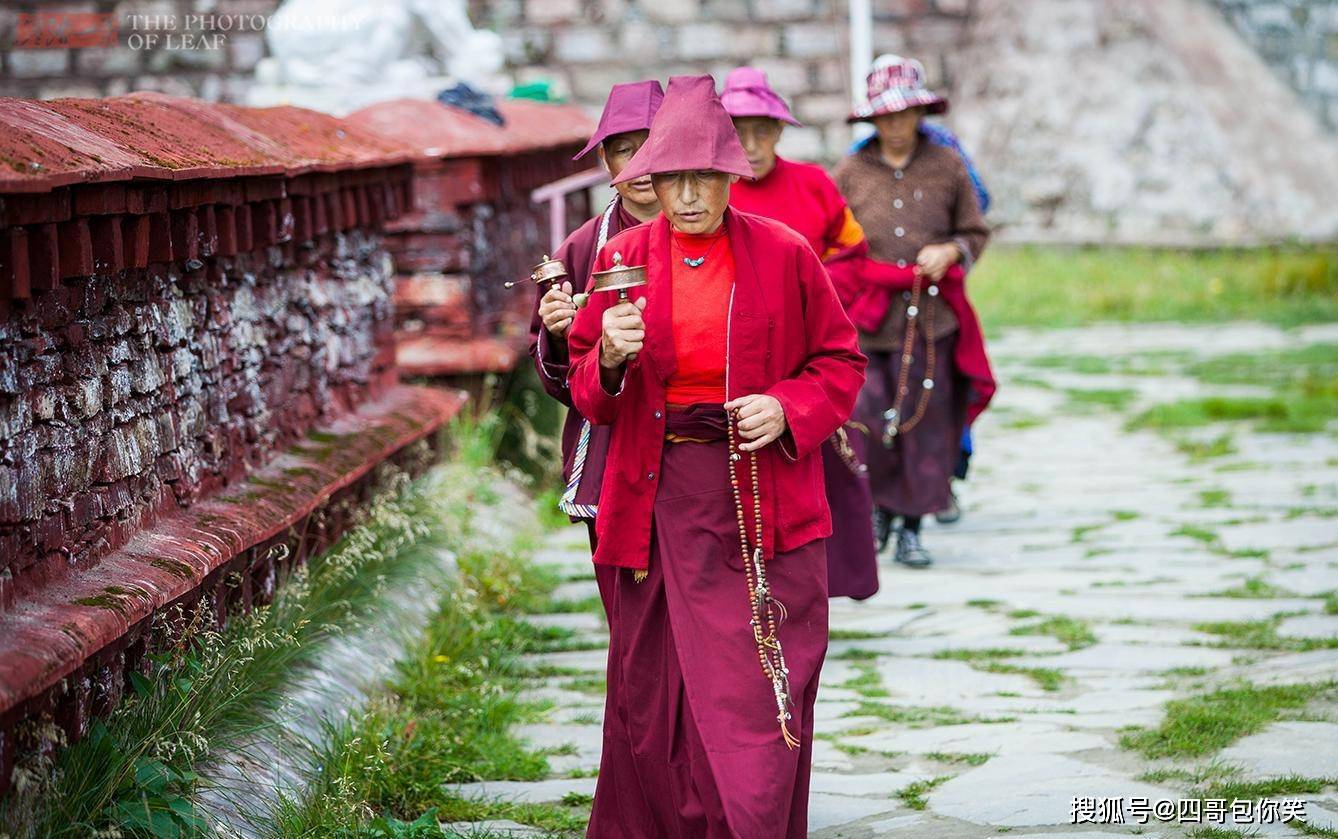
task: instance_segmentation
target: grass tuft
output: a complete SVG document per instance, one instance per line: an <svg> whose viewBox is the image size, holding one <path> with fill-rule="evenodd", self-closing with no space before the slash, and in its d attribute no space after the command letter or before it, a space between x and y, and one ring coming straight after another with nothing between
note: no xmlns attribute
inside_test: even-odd
<svg viewBox="0 0 1338 839"><path fill-rule="evenodd" d="M1067 616L1060 615L1050 617L1037 623L1011 628L1010 635L1050 635L1066 645L1072 650L1081 649L1095 644L1098 640L1088 622Z"/></svg>
<svg viewBox="0 0 1338 839"><path fill-rule="evenodd" d="M1313 699L1333 692L1337 683L1272 686L1240 685L1168 702L1164 720L1156 729L1135 729L1124 732L1120 741L1122 747L1140 752L1148 758L1175 757L1197 757L1214 753L1241 738L1259 731L1288 712L1301 710Z"/></svg>

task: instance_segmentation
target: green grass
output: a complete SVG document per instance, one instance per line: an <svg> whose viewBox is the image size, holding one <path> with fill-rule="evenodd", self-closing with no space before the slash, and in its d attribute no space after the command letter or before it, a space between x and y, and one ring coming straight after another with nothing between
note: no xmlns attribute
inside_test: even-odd
<svg viewBox="0 0 1338 839"><path fill-rule="evenodd" d="M899 790L896 795L910 809L923 811L927 806L926 794L952 777L945 775L922 781L916 781Z"/></svg>
<svg viewBox="0 0 1338 839"><path fill-rule="evenodd" d="M829 656L834 660L857 661L868 661L876 659L879 655L878 652L864 648L853 647L838 654Z"/></svg>
<svg viewBox="0 0 1338 839"><path fill-rule="evenodd" d="M1203 797L1213 799L1257 799L1320 794L1330 787L1338 786L1338 777L1307 777L1293 774L1284 776L1248 781L1231 779L1217 780L1210 784L1204 792Z"/></svg>
<svg viewBox="0 0 1338 839"><path fill-rule="evenodd" d="M1334 692L1334 683L1303 685L1269 686L1242 685L1217 689L1211 692L1169 702L1162 722L1156 729L1135 729L1126 731L1119 740L1122 747L1140 752L1147 758L1178 757L1198 757L1214 753L1243 737L1261 730L1288 712L1299 711L1316 698Z"/></svg>
<svg viewBox="0 0 1338 839"><path fill-rule="evenodd" d="M972 662L985 661L1022 656L1027 654L1025 650L1013 648L955 648L941 650L934 653L932 658L943 660L958 660Z"/></svg>
<svg viewBox="0 0 1338 839"><path fill-rule="evenodd" d="M1296 433L1322 433L1338 411L1338 383L1327 383L1310 392L1248 397L1213 396L1187 399L1152 406L1129 422L1130 429L1148 428L1163 431L1198 427L1218 422L1251 421L1256 429L1263 432Z"/></svg>
<svg viewBox="0 0 1338 839"><path fill-rule="evenodd" d="M972 296L988 330L1014 326L1046 327L1079 326L1099 321L1204 323L1231 320L1261 320L1286 325L1338 321L1338 246L1195 250L1125 247L997 246L986 252L972 273Z"/></svg>
<svg viewBox="0 0 1338 839"><path fill-rule="evenodd" d="M1275 616L1267 619L1233 622L1207 622L1195 624L1193 628L1199 631L1220 636L1221 640L1211 646L1239 649L1254 649L1298 652L1325 649L1338 649L1338 638L1296 638L1279 635L1277 630L1285 616Z"/></svg>
<svg viewBox="0 0 1338 839"><path fill-rule="evenodd" d="M973 766L983 765L994 755L987 753L964 753L942 752L926 752L922 757L944 763L963 764Z"/></svg>
<svg viewBox="0 0 1338 839"><path fill-rule="evenodd" d="M1060 670L1049 668L1031 667L1001 663L999 659L1020 657L1028 654L1024 650L1013 648L956 648L937 651L931 658L942 660L957 660L967 662L975 669L994 673L1022 675L1032 679L1038 686L1048 691L1058 691L1066 678ZM1019 610L1028 612L1028 616L1037 614L1028 610Z"/></svg>
<svg viewBox="0 0 1338 839"><path fill-rule="evenodd" d="M1275 586L1258 577L1250 577L1237 586L1203 595L1209 597L1224 597L1250 599L1270 599L1298 597L1298 595L1285 589Z"/></svg>
<svg viewBox="0 0 1338 839"><path fill-rule="evenodd" d="M1217 781L1239 775L1241 771L1239 767L1233 766L1214 760L1192 768L1176 767L1161 767L1147 771L1138 776L1135 780L1158 784L1175 781L1191 785L1196 785L1211 781Z"/></svg>
<svg viewBox="0 0 1338 839"><path fill-rule="evenodd" d="M1037 623L1010 628L1011 635L1050 635L1066 645L1071 651L1094 645L1098 640L1088 622L1067 616L1053 616Z"/></svg>
<svg viewBox="0 0 1338 839"><path fill-rule="evenodd" d="M1067 389L1065 393L1070 407L1081 409L1093 407L1101 407L1117 410L1124 410L1137 395L1135 390L1128 388L1099 388L1095 389Z"/></svg>
<svg viewBox="0 0 1338 839"><path fill-rule="evenodd" d="M914 728L921 728L974 723L1012 722L1012 717L984 718L967 715L949 706L904 706L865 701L859 703L856 707L842 716L849 717L872 717Z"/></svg>
<svg viewBox="0 0 1338 839"><path fill-rule="evenodd" d="M468 471L436 470L411 486L403 474L394 479L332 549L296 569L270 605L231 618L226 631L214 631L209 607L157 617L153 631L163 646L153 657L153 678L132 674L130 695L110 717L94 724L89 736L61 753L52 773L41 766L23 766L25 783L36 796L37 808L31 811L11 796L0 813L0 827L24 836L24 822L43 837L84 837L101 832L134 836L194 831L200 824L190 797L201 780L197 772L211 756L261 735L294 677L336 636L375 614L386 585L407 585L435 563L436 552L464 526L475 482ZM171 630L167 620L179 621Z"/></svg>
<svg viewBox="0 0 1338 839"><path fill-rule="evenodd" d="M1171 531L1169 535L1186 537L1205 544L1211 545L1218 542L1219 537L1216 532L1206 528L1195 525L1186 524L1182 525Z"/></svg>
<svg viewBox="0 0 1338 839"><path fill-rule="evenodd" d="M558 488L550 487L537 494L535 507L539 524L545 531L554 531L573 526L569 517L558 509L557 505L562 493Z"/></svg>
<svg viewBox="0 0 1338 839"><path fill-rule="evenodd" d="M565 689L600 696L604 696L606 689L606 680L602 677L588 676L572 679L568 681L561 686Z"/></svg>
<svg viewBox="0 0 1338 839"><path fill-rule="evenodd" d="M331 732L313 761L314 781L299 798L285 799L274 816L273 834L282 837L334 836L365 823L368 812L411 820L430 810L444 822L507 818L564 836L583 830L590 804L584 797L546 805L466 800L450 792L450 784L486 779L536 780L548 775L547 755L564 751L531 752L510 733L514 724L537 721L544 709L518 699L524 679L534 674L520 663L521 655L550 648L553 638L549 628L538 628L523 619L523 614L542 605L557 583L555 575L510 552L475 550L462 553L458 577L450 582L424 634L413 642L381 697ZM603 692L603 679L578 675L563 686L593 692Z"/></svg>
<svg viewBox="0 0 1338 839"><path fill-rule="evenodd" d="M1180 400L1151 407L1130 422L1132 428L1150 428L1166 432L1198 427L1219 422L1250 422L1258 431L1312 433L1323 431L1338 414L1338 344L1315 344L1292 349L1228 354L1195 361L1187 366L1186 373L1210 384L1249 385L1268 389L1267 396L1212 396ZM1211 441L1208 445L1207 456L1213 456ZM1223 446L1230 448L1229 438Z"/></svg>
<svg viewBox="0 0 1338 839"><path fill-rule="evenodd" d="M869 640L887 637L887 633L862 630L840 629L831 629L829 632L829 640L835 641L840 640L844 641L853 640Z"/></svg>
<svg viewBox="0 0 1338 839"><path fill-rule="evenodd" d="M1067 678L1062 671L1054 668L1031 667L993 662L979 665L972 665L982 670L993 673L1022 675L1031 679L1041 688L1049 693L1059 691L1066 682Z"/></svg>
<svg viewBox="0 0 1338 839"><path fill-rule="evenodd" d="M889 696L888 691L883 687L881 677L874 666L866 663L858 663L851 666L857 673L836 687L849 689L866 698L875 699Z"/></svg>
<svg viewBox="0 0 1338 839"><path fill-rule="evenodd" d="M1234 438L1231 434L1223 434L1207 439L1199 439L1180 437L1173 442L1178 450L1195 462L1227 456L1236 453Z"/></svg>
<svg viewBox="0 0 1338 839"><path fill-rule="evenodd" d="M1186 372L1202 381L1213 384L1242 384L1275 387L1286 384L1303 385L1309 381L1338 379L1338 344L1317 343L1283 350L1261 350L1217 355L1194 361L1187 366Z"/></svg>
<svg viewBox="0 0 1338 839"><path fill-rule="evenodd" d="M1204 507L1210 508L1230 506L1231 500L1231 495L1230 491L1219 488L1200 490L1199 495L1200 504Z"/></svg>

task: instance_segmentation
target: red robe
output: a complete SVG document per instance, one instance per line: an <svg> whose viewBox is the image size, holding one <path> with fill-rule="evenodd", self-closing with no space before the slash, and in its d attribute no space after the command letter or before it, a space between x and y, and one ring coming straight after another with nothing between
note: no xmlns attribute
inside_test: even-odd
<svg viewBox="0 0 1338 839"><path fill-rule="evenodd" d="M536 295L530 328L529 351L542 384L549 395L571 408L572 404L567 382L569 362L568 347L565 339L553 337L544 327L538 311L546 287ZM604 212L590 219L566 238L552 256L566 265L573 290L585 291L593 266ZM575 499L576 504L597 506L609 434L607 428L593 427L580 483ZM570 409L565 419L561 441L563 462L562 479L565 488L571 476L574 455L584 419L578 410ZM641 223L623 207L621 198L615 197L609 221L606 241L624 230Z"/></svg>
<svg viewBox="0 0 1338 839"><path fill-rule="evenodd" d="M677 368L669 223L662 217L610 240L597 259L596 270L610 266L614 252L628 265L647 265L648 283L632 295L646 297L646 345L627 367L616 395L603 390L598 363L602 313L618 296L601 292L579 313L570 337L572 401L595 421L613 425L602 496L595 563L611 631L601 767L587 836L593 839L799 839L807 834L807 805L816 694L827 641L827 570L821 537L829 530L818 448L852 410L865 365L855 334L816 255L795 233L777 222L730 210L724 218L735 267L725 331L725 398L768 392L783 404L790 428L784 437L758 452L768 584L789 615L777 630L789 673L791 729L801 746L790 750L781 737L771 685L761 673L749 618L746 584L723 435L724 415L718 406L698 405L689 412L670 412L665 401L666 384ZM697 442L665 443L666 430ZM646 580L637 583L628 568L648 568Z"/></svg>
<svg viewBox="0 0 1338 839"><path fill-rule="evenodd" d="M727 362L727 397L765 392L779 400L785 412L789 431L779 440L759 453L766 557L831 534L831 519L823 492L822 465L817 449L851 414L862 382L866 359L858 348L858 337L818 257L797 234L780 223L730 209L725 216L736 266L736 283L731 302ZM573 405L594 423L613 425L596 527L599 543L593 559L598 564L645 569L650 553L652 511L665 432L665 383L676 367L671 328L672 295L669 280L669 222L661 215L649 224L630 229L609 242L597 257L595 271L608 269L619 252L625 265L647 265L648 281L644 288L646 341L643 351L626 368L620 392L611 395L602 385L598 360L603 311L618 301L614 293L599 293L579 312L569 336L571 359L569 383Z"/></svg>

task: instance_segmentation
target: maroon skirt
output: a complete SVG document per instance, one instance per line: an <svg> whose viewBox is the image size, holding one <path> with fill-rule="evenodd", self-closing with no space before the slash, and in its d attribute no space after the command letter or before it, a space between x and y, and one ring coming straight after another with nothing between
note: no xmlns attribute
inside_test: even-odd
<svg viewBox="0 0 1338 839"><path fill-rule="evenodd" d="M665 444L647 579L637 584L632 570L610 568L613 577L600 587L611 624L603 750L588 835L597 839L782 839L807 836L807 801L813 737L813 709L827 643L826 561L821 540L777 556L766 566L773 593L789 612L778 631L788 667L793 701L791 727L802 747L791 750L782 740L770 683L763 674L749 624L746 581L738 542L738 527L728 478L727 443L717 440ZM684 428L671 412L669 432L700 437L701 427Z"/></svg>
<svg viewBox="0 0 1338 839"><path fill-rule="evenodd" d="M882 443L883 413L893 405L901 363L901 351L868 351L869 363L855 413L856 418L869 429L868 458L869 476L874 504L896 514L916 516L935 513L950 505L950 484L958 458L966 414L966 388L952 361L957 333L953 332L935 341L934 385L924 416L915 428L894 438L890 449ZM903 421L912 415L920 397L927 359L922 342L916 347L908 380L908 393L902 404Z"/></svg>
<svg viewBox="0 0 1338 839"><path fill-rule="evenodd" d="M844 430L849 450L844 457L833 439L826 441L821 448L827 497L832 517L833 533L826 541L829 596L863 600L875 594L879 587L876 552L872 526L872 496L867 471L867 438L857 427L847 424Z"/></svg>

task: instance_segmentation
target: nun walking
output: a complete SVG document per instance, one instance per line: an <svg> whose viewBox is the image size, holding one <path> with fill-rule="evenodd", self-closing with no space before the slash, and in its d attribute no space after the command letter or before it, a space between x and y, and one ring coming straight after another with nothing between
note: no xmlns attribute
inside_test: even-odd
<svg viewBox="0 0 1338 839"><path fill-rule="evenodd" d="M588 836L600 839L719 838L790 839L806 836L814 703L827 643L827 572L824 543L832 527L823 489L820 447L852 411L866 365L855 334L820 260L803 238L778 222L729 208L730 186L752 171L710 76L674 76L644 144L615 182L651 177L662 215L610 239L597 256L595 273L642 265L646 282L623 301L612 291L594 291L568 334L572 402L590 421L612 429L601 491L594 562L617 572L605 595L611 630L603 750Z"/></svg>

